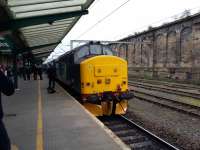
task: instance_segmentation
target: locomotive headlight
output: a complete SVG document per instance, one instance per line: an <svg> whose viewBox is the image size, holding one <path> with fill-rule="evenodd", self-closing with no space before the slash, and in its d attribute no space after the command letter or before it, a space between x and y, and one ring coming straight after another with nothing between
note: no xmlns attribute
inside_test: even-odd
<svg viewBox="0 0 200 150"><path fill-rule="evenodd" d="M84 88L84 83L81 83L81 87Z"/></svg>
<svg viewBox="0 0 200 150"><path fill-rule="evenodd" d="M90 86L90 83L88 82L87 81L86 86Z"/></svg>
<svg viewBox="0 0 200 150"><path fill-rule="evenodd" d="M100 80L99 78L97 81L97 84L101 84L102 82L101 78Z"/></svg>
<svg viewBox="0 0 200 150"><path fill-rule="evenodd" d="M126 81L122 81L122 85L126 85Z"/></svg>
<svg viewBox="0 0 200 150"><path fill-rule="evenodd" d="M105 84L110 84L111 83L111 79L110 78L106 78L108 79L105 79Z"/></svg>

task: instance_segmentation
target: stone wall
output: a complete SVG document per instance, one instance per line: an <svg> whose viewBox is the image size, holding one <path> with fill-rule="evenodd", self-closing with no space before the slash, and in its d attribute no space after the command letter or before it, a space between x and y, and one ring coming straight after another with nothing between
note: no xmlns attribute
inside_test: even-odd
<svg viewBox="0 0 200 150"><path fill-rule="evenodd" d="M152 77L167 78L171 78L179 80L200 80L200 14L198 14L170 23L154 28L136 35L125 38L120 41L129 43L112 44L112 48L113 48L117 51L119 56L127 60L129 68L129 73L130 75L143 77L147 76Z"/></svg>

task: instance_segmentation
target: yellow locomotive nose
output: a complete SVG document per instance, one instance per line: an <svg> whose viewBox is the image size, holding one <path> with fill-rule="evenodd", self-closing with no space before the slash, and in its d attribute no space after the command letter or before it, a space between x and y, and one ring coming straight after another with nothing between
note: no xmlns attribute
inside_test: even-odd
<svg viewBox="0 0 200 150"><path fill-rule="evenodd" d="M116 114L123 114L126 112L127 106L127 100L123 98L127 95L123 93L126 93L128 89L127 82L127 62L124 60L118 57L114 56L108 56L102 55L100 56L96 56L89 58L85 60L80 63L80 75L81 85L81 93L84 98L84 102L83 105L91 112L95 115L98 116ZM119 100L118 102L116 101Z"/></svg>
<svg viewBox="0 0 200 150"><path fill-rule="evenodd" d="M128 87L127 84L123 84L123 86L121 86L122 83L127 82L127 62L124 60L118 57L114 56L95 56L84 61L80 63L81 82L86 84L85 86L81 88L81 93L84 94L95 94L107 92L116 92L118 89L117 85L120 85L120 91L127 91ZM90 86L86 86L88 85L85 83L90 83Z"/></svg>

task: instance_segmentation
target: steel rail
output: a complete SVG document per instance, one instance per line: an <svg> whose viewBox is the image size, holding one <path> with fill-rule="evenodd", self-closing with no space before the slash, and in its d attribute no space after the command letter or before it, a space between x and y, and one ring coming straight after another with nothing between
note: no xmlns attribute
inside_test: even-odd
<svg viewBox="0 0 200 150"><path fill-rule="evenodd" d="M134 86L143 88L148 89L152 89L158 91L165 92L170 94L174 94L182 96L189 97L196 99L199 99L200 101L200 94L192 92L186 91L178 90L174 88L175 89L170 88L160 87L157 86L159 85L148 85L145 83L138 83L134 81L129 81L129 84Z"/></svg>
<svg viewBox="0 0 200 150"><path fill-rule="evenodd" d="M141 126L129 119L124 116L121 116L121 117L132 125L133 125L141 131L147 134L153 138L157 141L161 143L167 147L168 148L174 150L180 150L178 148L167 142L161 138L157 136L151 132Z"/></svg>
<svg viewBox="0 0 200 150"><path fill-rule="evenodd" d="M148 93L136 91L134 91L134 97L140 100L146 101L150 103L151 103L167 108L180 112L182 112L189 115L193 117L198 117L199 119L200 115L200 107L191 105L189 104L183 103L169 99L153 95L152 95ZM138 95L136 94L139 93L140 93L144 95L144 96ZM150 96L149 97L145 97L145 94L146 95ZM170 105L170 103L173 103L173 105ZM154 98L149 98L152 97ZM192 112L191 110L192 108ZM163 101L165 102L162 102Z"/></svg>
<svg viewBox="0 0 200 150"><path fill-rule="evenodd" d="M131 120L121 115L117 115L119 116L114 116L112 117L110 116L106 118L102 117L103 118L99 117L100 120L109 128L120 138L128 145L133 149L137 150L138 149L152 149L157 148L155 149L172 150L179 150L179 149L152 133L146 129L137 124ZM115 125L111 123L114 122L116 121ZM120 125L122 126L120 129ZM121 136L120 134L121 132Z"/></svg>
<svg viewBox="0 0 200 150"><path fill-rule="evenodd" d="M200 86L196 85L179 83L172 82L162 81L152 80L138 79L130 77L129 78L130 80L136 82L140 82L149 84L158 85L163 85L174 88L190 89L196 89L200 90Z"/></svg>

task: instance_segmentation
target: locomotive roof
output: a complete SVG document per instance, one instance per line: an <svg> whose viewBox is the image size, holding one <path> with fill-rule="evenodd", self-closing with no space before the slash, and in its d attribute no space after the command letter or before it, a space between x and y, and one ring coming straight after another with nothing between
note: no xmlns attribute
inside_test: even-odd
<svg viewBox="0 0 200 150"><path fill-rule="evenodd" d="M77 47L69 51L68 51L57 58L57 61L61 59L67 55L75 53L77 51L84 46L97 44L100 45L105 45L100 43L101 42L91 42L93 41L89 42L80 46Z"/></svg>

